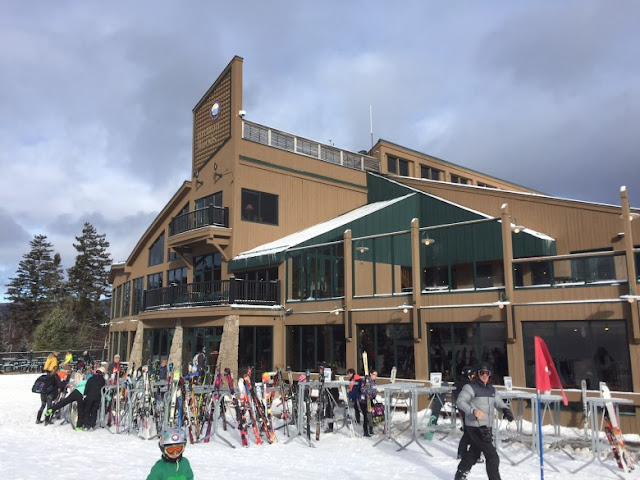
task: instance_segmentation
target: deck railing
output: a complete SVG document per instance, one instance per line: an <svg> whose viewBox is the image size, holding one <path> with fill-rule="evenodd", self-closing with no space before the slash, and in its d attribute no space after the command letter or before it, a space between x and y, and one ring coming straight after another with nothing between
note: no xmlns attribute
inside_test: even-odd
<svg viewBox="0 0 640 480"><path fill-rule="evenodd" d="M210 205L204 208L199 209L174 217L169 224L169 236L175 235L199 228L205 226L214 226L229 227L229 214L228 207L221 207Z"/></svg>

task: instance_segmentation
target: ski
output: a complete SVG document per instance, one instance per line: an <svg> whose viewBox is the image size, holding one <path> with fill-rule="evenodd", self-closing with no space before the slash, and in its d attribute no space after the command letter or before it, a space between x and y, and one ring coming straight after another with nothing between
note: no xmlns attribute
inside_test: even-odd
<svg viewBox="0 0 640 480"><path fill-rule="evenodd" d="M241 394L243 409L246 413L248 410L250 418L252 422L252 427L256 440L256 444L260 445L262 443L256 421L256 418L253 412L248 388L243 378L238 378L238 389Z"/></svg>
<svg viewBox="0 0 640 480"><path fill-rule="evenodd" d="M321 428L322 419L324 412L324 383L325 379L324 374L324 361L319 367L319 387L317 400L316 421L316 428L315 437L316 441L319 441Z"/></svg>
<svg viewBox="0 0 640 480"><path fill-rule="evenodd" d="M272 444L276 437L274 431L270 428L266 418L263 404L257 394L255 386L251 378L251 368L246 375L244 375L245 385L253 402L255 410L254 414L257 420L259 420L268 442Z"/></svg>
<svg viewBox="0 0 640 480"><path fill-rule="evenodd" d="M244 448L249 446L248 442L245 416L240 404L238 397L235 392L233 380L233 377L229 368L225 368L225 377L227 381L232 399L232 404L235 410L236 414L237 423L237 427L241 437L241 443Z"/></svg>
<svg viewBox="0 0 640 480"><path fill-rule="evenodd" d="M620 429L618 419L612 402L605 403L604 418L604 430L608 440L612 446L613 454L620 469L627 473L634 469L633 462L629 453L626 448L625 441ZM604 382L600 382L600 388L601 396L605 399L611 399L611 394L609 389Z"/></svg>
<svg viewBox="0 0 640 480"><path fill-rule="evenodd" d="M363 415L367 415L368 424L370 429L373 427L372 405L368 393L370 389L370 378L368 360L368 355L366 351L363 351L362 355L364 374L365 372L365 379L363 389L366 399L366 412L363 412ZM370 432L365 432L366 434Z"/></svg>
<svg viewBox="0 0 640 480"><path fill-rule="evenodd" d="M581 382L582 399L583 415L583 425L585 436L588 436L589 422L589 414L587 400L587 382L583 379Z"/></svg>

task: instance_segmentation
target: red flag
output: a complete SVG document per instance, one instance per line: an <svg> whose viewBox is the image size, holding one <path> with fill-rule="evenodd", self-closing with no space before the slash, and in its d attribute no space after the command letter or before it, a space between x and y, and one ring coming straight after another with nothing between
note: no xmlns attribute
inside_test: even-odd
<svg viewBox="0 0 640 480"><path fill-rule="evenodd" d="M536 336L534 337L535 345L536 386L537 389L542 392L550 390L553 388L561 390L564 405L567 406L568 402L565 394L558 374L553 361L544 340L540 337Z"/></svg>

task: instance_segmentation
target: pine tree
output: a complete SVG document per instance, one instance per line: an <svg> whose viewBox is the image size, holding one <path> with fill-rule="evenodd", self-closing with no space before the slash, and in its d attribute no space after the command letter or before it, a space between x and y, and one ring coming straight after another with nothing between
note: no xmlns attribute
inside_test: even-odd
<svg viewBox="0 0 640 480"><path fill-rule="evenodd" d="M9 301L9 316L5 341L15 349L24 349L32 339L33 333L35 329L56 302L61 300L64 294L63 287L63 272L60 255L56 253L52 255L53 251L52 246L45 235L36 235L30 243L31 250L23 256L23 260L19 264L15 277L9 279L6 295Z"/></svg>
<svg viewBox="0 0 640 480"><path fill-rule="evenodd" d="M49 350L64 348L73 348L78 346L78 327L77 323L74 319L74 315L62 306L54 306L44 317L42 321L35 331L33 349L38 350Z"/></svg>
<svg viewBox="0 0 640 480"><path fill-rule="evenodd" d="M110 293L109 276L109 269L111 262L107 249L109 245L105 234L98 234L95 228L88 221L84 226L81 237L76 237L77 243L72 244L78 253L74 266L68 269L68 292L72 299L75 317L81 325L96 326L107 321L107 314L100 301Z"/></svg>

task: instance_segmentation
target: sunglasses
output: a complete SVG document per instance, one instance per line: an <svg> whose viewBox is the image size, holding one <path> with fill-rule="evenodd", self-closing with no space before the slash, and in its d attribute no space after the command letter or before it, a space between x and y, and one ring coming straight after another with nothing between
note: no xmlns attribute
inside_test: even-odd
<svg viewBox="0 0 640 480"><path fill-rule="evenodd" d="M178 445L173 445L164 447L164 452L168 455L177 455L181 454L184 450L185 449L185 445L180 444Z"/></svg>
<svg viewBox="0 0 640 480"><path fill-rule="evenodd" d="M491 372L488 370L486 370L482 369L484 370L479 370L478 373L479 376L491 376Z"/></svg>

